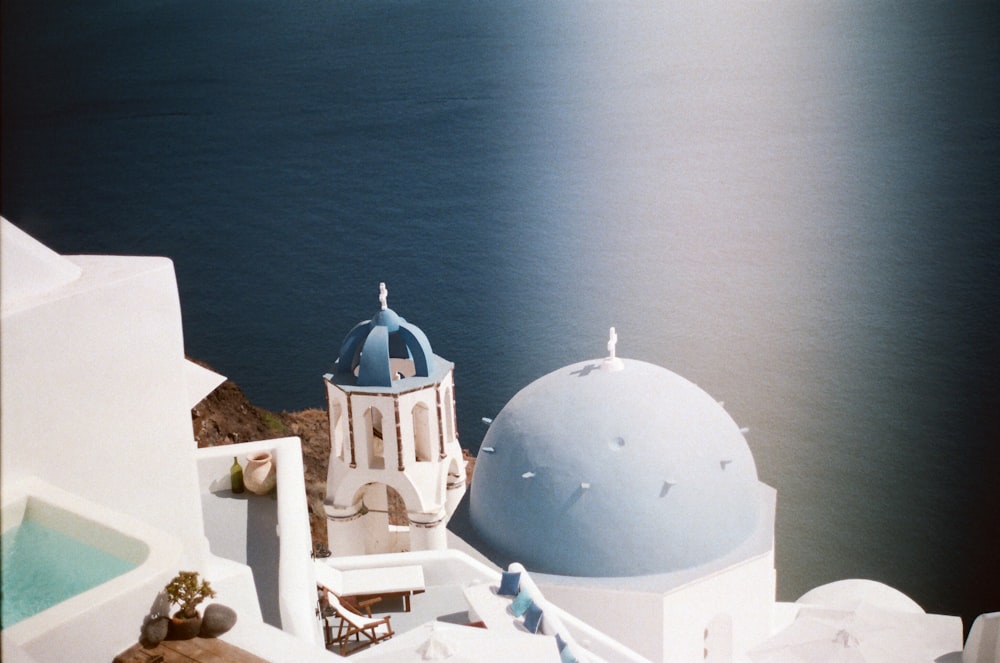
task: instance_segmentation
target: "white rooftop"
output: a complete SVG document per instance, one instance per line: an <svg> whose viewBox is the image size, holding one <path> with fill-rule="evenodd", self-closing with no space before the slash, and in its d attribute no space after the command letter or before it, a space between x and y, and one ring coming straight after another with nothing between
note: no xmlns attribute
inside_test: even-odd
<svg viewBox="0 0 1000 663"><path fill-rule="evenodd" d="M0 285L4 310L14 307L30 297L54 290L79 278L81 274L81 268L68 259L45 246L14 225L4 218L0 218Z"/></svg>

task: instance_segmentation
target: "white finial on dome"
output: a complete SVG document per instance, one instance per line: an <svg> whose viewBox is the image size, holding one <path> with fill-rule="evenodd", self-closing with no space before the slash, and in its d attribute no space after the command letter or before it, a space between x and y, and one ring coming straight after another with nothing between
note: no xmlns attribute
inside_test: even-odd
<svg viewBox="0 0 1000 663"><path fill-rule="evenodd" d="M623 370L624 366L622 360L616 357L616 347L618 339L615 327L611 327L609 333L609 338L607 346L609 356L604 361L601 366L602 370L613 371Z"/></svg>
<svg viewBox="0 0 1000 663"><path fill-rule="evenodd" d="M379 299L382 311L387 309L387 303L388 291L385 282L380 282L379 287Z"/></svg>

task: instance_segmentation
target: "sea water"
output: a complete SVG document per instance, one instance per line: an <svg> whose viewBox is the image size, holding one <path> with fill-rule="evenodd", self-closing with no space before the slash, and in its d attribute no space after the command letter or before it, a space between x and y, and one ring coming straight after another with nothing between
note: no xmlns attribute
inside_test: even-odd
<svg viewBox="0 0 1000 663"><path fill-rule="evenodd" d="M9 627L75 595L79 594L133 569L136 565L31 520L26 520L4 532L0 538L2 552L2 628Z"/></svg>
<svg viewBox="0 0 1000 663"><path fill-rule="evenodd" d="M605 355L608 327L617 326L619 355L660 364L701 385L745 427L761 479L778 489L776 552L779 597L790 601L820 583L848 577L872 578L896 586L931 611L971 617L1000 607L1000 526L993 507L1000 502L1000 444L995 423L1000 404L1000 8L996 3L738 2L314 1L209 3L193 0L58 2L4 0L3 10L3 213L58 252L169 255L177 270L187 352L235 380L258 406L291 410L324 405L323 381L349 328L378 310L378 282L387 281L390 307L426 332L435 352L454 362L459 430L463 446L476 451L490 418L527 383L563 365Z"/></svg>

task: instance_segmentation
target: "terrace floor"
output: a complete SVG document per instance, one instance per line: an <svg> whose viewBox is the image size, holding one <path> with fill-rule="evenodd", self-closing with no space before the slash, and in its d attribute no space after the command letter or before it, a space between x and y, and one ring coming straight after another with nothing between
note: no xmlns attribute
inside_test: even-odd
<svg viewBox="0 0 1000 663"><path fill-rule="evenodd" d="M371 606L373 615L378 617L390 615L393 629L396 633L404 633L430 621L438 621L456 624L469 624L470 620L467 603L464 597L462 586L457 585L428 586L424 592L411 596L411 612L404 611L402 598L397 597L381 601Z"/></svg>

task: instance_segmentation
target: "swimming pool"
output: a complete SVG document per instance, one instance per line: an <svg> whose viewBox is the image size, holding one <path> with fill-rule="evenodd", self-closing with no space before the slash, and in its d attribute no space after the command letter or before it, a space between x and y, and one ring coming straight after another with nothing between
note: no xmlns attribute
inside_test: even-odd
<svg viewBox="0 0 1000 663"><path fill-rule="evenodd" d="M0 546L2 550L2 624L4 641L38 660L60 660L69 641L81 660L107 660L135 639L143 617L156 594L179 567L183 551L180 541L171 535L134 518L32 477L4 483L0 516Z"/></svg>
<svg viewBox="0 0 1000 663"><path fill-rule="evenodd" d="M49 607L136 568L137 564L83 542L33 520L25 520L0 535L0 549L2 553L2 608L0 612L0 628L7 628Z"/></svg>

